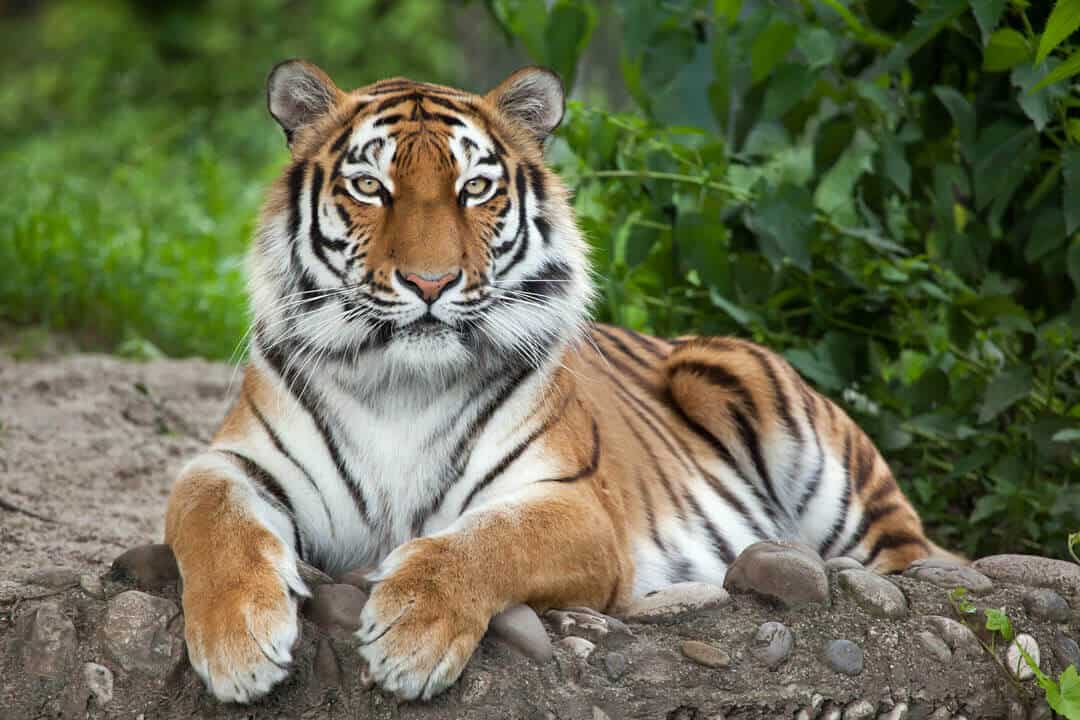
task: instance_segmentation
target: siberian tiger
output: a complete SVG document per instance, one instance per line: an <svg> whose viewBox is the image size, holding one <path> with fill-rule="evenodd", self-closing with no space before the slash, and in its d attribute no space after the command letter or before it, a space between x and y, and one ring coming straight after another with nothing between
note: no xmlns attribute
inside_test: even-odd
<svg viewBox="0 0 1080 720"><path fill-rule="evenodd" d="M486 95L396 78L344 93L320 69L301 60L277 65L268 78L268 110L284 130L293 160L269 193L249 260L254 333L241 391L209 448L184 468L169 497L165 530L182 572L186 640L191 664L217 699L244 702L258 698L286 676L298 630L297 600L309 594L298 573L298 558L332 573L374 565L372 594L360 617L357 645L376 683L405 699L430 698L456 681L496 612L522 602L537 609L579 605L615 612L632 598L664 585L689 580L720 582L740 550L764 538L800 539L827 557L849 555L880 571L900 570L915 559L938 553L872 442L837 405L816 392L779 356L745 340L717 337L662 339L587 321L592 290L586 251L564 185L543 163L542 143L562 120L564 97L559 77L541 68L520 69Z"/></svg>

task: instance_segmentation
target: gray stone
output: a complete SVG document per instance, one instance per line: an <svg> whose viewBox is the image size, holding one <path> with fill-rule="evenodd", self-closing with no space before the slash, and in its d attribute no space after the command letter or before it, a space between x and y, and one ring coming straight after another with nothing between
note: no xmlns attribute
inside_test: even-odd
<svg viewBox="0 0 1080 720"><path fill-rule="evenodd" d="M105 599L105 593L103 584L100 578L96 575L87 573L80 575L78 582L80 588L88 595L96 599Z"/></svg>
<svg viewBox="0 0 1080 720"><path fill-rule="evenodd" d="M336 627L351 632L357 631L360 623L360 615L367 600L366 594L354 586L346 584L323 584L313 588L311 597L304 605L304 614L322 628L328 630Z"/></svg>
<svg viewBox="0 0 1080 720"><path fill-rule="evenodd" d="M1025 593L1023 600L1025 609L1033 618L1047 620L1054 622L1066 622L1070 616L1070 607L1064 598L1052 589L1046 588L1038 588Z"/></svg>
<svg viewBox="0 0 1080 720"><path fill-rule="evenodd" d="M625 655L619 652L608 652L604 659L605 669L610 680L616 681L622 678L628 670L628 661Z"/></svg>
<svg viewBox="0 0 1080 720"><path fill-rule="evenodd" d="M66 674L72 663L77 645L76 631L73 623L62 611L58 604L51 602L45 602L29 613L21 617L19 622L23 653L23 666L26 672L38 676L58 678Z"/></svg>
<svg viewBox="0 0 1080 720"><path fill-rule="evenodd" d="M843 714L843 720L868 720L874 717L876 710L876 705L865 699L861 699L853 702L846 707Z"/></svg>
<svg viewBox="0 0 1080 720"><path fill-rule="evenodd" d="M1080 565L1067 561L1028 555L1012 554L989 556L976 561L972 566L978 571L990 577L1003 582L1039 587L1049 587L1073 596L1080 595Z"/></svg>
<svg viewBox="0 0 1080 720"><path fill-rule="evenodd" d="M592 720L611 720L610 716L604 711L600 708L595 706L592 709Z"/></svg>
<svg viewBox="0 0 1080 720"><path fill-rule="evenodd" d="M731 665L731 658L729 654L710 644L698 641L689 640L681 643L681 650L684 656L701 665L712 668L725 668Z"/></svg>
<svg viewBox="0 0 1080 720"><path fill-rule="evenodd" d="M825 709L818 718L818 720L841 720L842 716L842 709L838 707L833 706Z"/></svg>
<svg viewBox="0 0 1080 720"><path fill-rule="evenodd" d="M908 717L909 709L907 703L900 702L889 711L879 716L879 720L904 720Z"/></svg>
<svg viewBox="0 0 1080 720"><path fill-rule="evenodd" d="M928 631L919 631L916 636L928 654L943 664L948 664L952 658L952 652L949 646L937 635Z"/></svg>
<svg viewBox="0 0 1080 720"><path fill-rule="evenodd" d="M81 679L99 707L104 706L113 699L113 674L108 668L96 663L90 662L83 665Z"/></svg>
<svg viewBox="0 0 1080 720"><path fill-rule="evenodd" d="M623 614L624 619L632 622L647 623L664 622L688 613L725 606L730 602L730 597L724 589L716 585L705 583L688 582L675 584L647 594L632 601Z"/></svg>
<svg viewBox="0 0 1080 720"><path fill-rule="evenodd" d="M844 639L830 641L826 646L824 652L825 660L832 669L839 673L854 676L862 672L864 665L864 654L862 649L857 643Z"/></svg>
<svg viewBox="0 0 1080 720"><path fill-rule="evenodd" d="M730 592L751 592L774 600L787 607L795 607L812 603L828 603L829 585L824 563L814 550L803 544L792 541L763 541L748 546L728 569L723 587Z"/></svg>
<svg viewBox="0 0 1080 720"><path fill-rule="evenodd" d="M829 559L825 561L825 566L828 571L838 571L852 569L865 569L863 564L856 559L846 556L842 556Z"/></svg>
<svg viewBox="0 0 1080 720"><path fill-rule="evenodd" d="M130 549L122 554L113 561L109 574L109 579L114 581L144 589L159 589L180 579L179 570L171 548L165 544L150 544Z"/></svg>
<svg viewBox="0 0 1080 720"><path fill-rule="evenodd" d="M904 571L904 576L928 582L946 589L962 587L975 594L984 594L993 590L993 584L987 576L970 567L943 560L932 558L928 558L915 561Z"/></svg>
<svg viewBox="0 0 1080 720"><path fill-rule="evenodd" d="M125 670L145 673L157 677L165 677L178 665L183 656L183 642L178 622L179 610L172 601L134 590L118 594L109 601L101 631L103 645L111 658ZM176 629L169 626L175 621Z"/></svg>
<svg viewBox="0 0 1080 720"><path fill-rule="evenodd" d="M1028 664L1022 654L1020 648L1026 651L1037 668L1041 663L1040 650L1037 641L1029 634L1018 634L1008 648L1006 655L1006 665L1011 673L1020 680L1027 680L1034 677L1034 671Z"/></svg>
<svg viewBox="0 0 1080 720"><path fill-rule="evenodd" d="M74 570L62 568L52 568L36 572L25 579L27 583L54 589L63 589L76 586L79 582L79 573Z"/></svg>
<svg viewBox="0 0 1080 720"><path fill-rule="evenodd" d="M1062 667L1066 667L1069 665L1074 665L1080 668L1080 646L1076 641L1059 631L1054 634L1051 647L1055 656Z"/></svg>
<svg viewBox="0 0 1080 720"><path fill-rule="evenodd" d="M895 619L901 618L907 615L908 609L906 598L899 588L883 576L867 570L843 570L837 576L839 584L859 605L862 609L874 616Z"/></svg>
<svg viewBox="0 0 1080 720"><path fill-rule="evenodd" d="M974 658L982 655L983 649L974 633L965 625L953 619L941 616L926 616L925 619L950 648L954 654L960 657Z"/></svg>
<svg viewBox="0 0 1080 720"><path fill-rule="evenodd" d="M795 638L793 632L785 625L779 622L769 621L760 626L754 638L751 651L754 656L768 667L773 670L788 659L794 647Z"/></svg>
<svg viewBox="0 0 1080 720"><path fill-rule="evenodd" d="M65 692L60 714L63 720L85 720L88 715L88 706L92 699L94 707L101 708L113 700L113 674L108 668L96 663L85 663L69 684ZM98 713L93 713L91 717L96 717Z"/></svg>
<svg viewBox="0 0 1080 720"><path fill-rule="evenodd" d="M527 605L515 605L494 616L489 625L489 632L503 641L522 654L538 662L545 663L553 657L553 649L550 637L535 611Z"/></svg>
<svg viewBox="0 0 1080 720"><path fill-rule="evenodd" d="M583 660L588 658L595 649L595 644L588 640L575 636L568 636L559 641L558 645L567 649L576 657Z"/></svg>
<svg viewBox="0 0 1080 720"><path fill-rule="evenodd" d="M951 720L952 714L948 707L942 706L933 711L927 718L926 720Z"/></svg>

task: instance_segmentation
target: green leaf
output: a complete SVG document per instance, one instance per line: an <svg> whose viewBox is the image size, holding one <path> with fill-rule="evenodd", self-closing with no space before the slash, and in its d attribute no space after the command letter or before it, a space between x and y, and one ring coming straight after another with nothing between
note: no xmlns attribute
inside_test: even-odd
<svg viewBox="0 0 1080 720"><path fill-rule="evenodd" d="M517 37L521 40L531 58L541 63L544 59L547 7L544 0L492 0L491 7L497 19Z"/></svg>
<svg viewBox="0 0 1080 720"><path fill-rule="evenodd" d="M1029 92L1036 92L1049 85L1060 82L1073 76L1080 73L1080 50L1076 50L1065 60L1059 64L1036 84Z"/></svg>
<svg viewBox="0 0 1080 720"><path fill-rule="evenodd" d="M1080 429L1076 429L1066 429L1056 432L1051 438L1053 442L1070 443L1080 442Z"/></svg>
<svg viewBox="0 0 1080 720"><path fill-rule="evenodd" d="M742 0L714 0L714 14L716 18L722 20L729 26L735 23L739 16L742 6Z"/></svg>
<svg viewBox="0 0 1080 720"><path fill-rule="evenodd" d="M884 58L878 60L859 76L864 80L874 80L882 75L896 70L916 52L935 37L968 8L968 0L929 0L923 10L915 20L912 27ZM831 6L839 4L835 2L826 2Z"/></svg>
<svg viewBox="0 0 1080 720"><path fill-rule="evenodd" d="M575 0L557 0L548 14L544 35L546 61L549 67L560 75L567 89L573 89L578 60L587 45L595 24L595 12L591 5Z"/></svg>
<svg viewBox="0 0 1080 720"><path fill-rule="evenodd" d="M1058 206L1047 209L1037 217L1032 226L1030 237L1024 251L1025 262L1032 263L1037 262L1047 255L1063 246L1068 237L1066 231L1063 212Z"/></svg>
<svg viewBox="0 0 1080 720"><path fill-rule="evenodd" d="M1053 710L1068 720L1075 720L1080 718L1080 676L1075 665L1070 665L1062 673L1057 683L1050 681L1046 683L1040 678L1039 683L1046 692L1047 702Z"/></svg>
<svg viewBox="0 0 1080 720"><path fill-rule="evenodd" d="M854 192L855 184L863 174L872 171L872 158L877 149L877 144L865 130L859 128L855 134L854 140L822 178L814 194L814 205L839 223L845 225L854 225L858 220L854 207Z"/></svg>
<svg viewBox="0 0 1080 720"><path fill-rule="evenodd" d="M759 200L749 218L749 225L753 231L763 236L762 250L775 268L779 268L786 259L805 272L811 272L810 242L812 238L813 210L810 193L803 187L787 184L774 190Z"/></svg>
<svg viewBox="0 0 1080 720"><path fill-rule="evenodd" d="M1064 182L1063 187L1063 204L1065 215L1066 234L1072 235L1080 226L1080 148L1071 147L1065 150L1062 158Z"/></svg>
<svg viewBox="0 0 1080 720"><path fill-rule="evenodd" d="M970 104L960 93L948 86L935 86L933 91L949 113L957 130L959 138L961 151L965 159L970 162L974 160L976 140L976 120L975 113Z"/></svg>
<svg viewBox="0 0 1080 720"><path fill-rule="evenodd" d="M1055 58L1051 58L1047 63L1039 65L1026 64L1014 68L1010 75L1010 82L1020 89L1017 100L1025 114L1032 120L1037 130L1042 132L1053 115L1053 107L1057 99L1065 95L1065 89L1056 85L1043 86L1040 90L1033 90L1058 62Z"/></svg>
<svg viewBox="0 0 1080 720"><path fill-rule="evenodd" d="M996 27L1007 4L1007 0L971 0L971 6L980 29L983 47L986 45L991 34Z"/></svg>
<svg viewBox="0 0 1080 720"><path fill-rule="evenodd" d="M906 158L904 148L895 135L888 134L881 138L881 147L883 167L886 177L905 195L910 195L911 167Z"/></svg>
<svg viewBox="0 0 1080 720"><path fill-rule="evenodd" d="M995 72L1007 70L1027 60L1031 54L1031 49L1026 38L1019 32L1011 28L1001 28L992 34L984 51L983 62L983 69L991 72Z"/></svg>
<svg viewBox="0 0 1080 720"><path fill-rule="evenodd" d="M979 423L986 423L993 419L1017 402L1028 396L1031 391L1033 383L1031 369L1023 367L1006 371L1000 374L991 381L986 390L982 404L979 410L978 419Z"/></svg>
<svg viewBox="0 0 1080 720"><path fill-rule="evenodd" d="M999 634L1007 641L1012 641L1014 636L1013 628L1010 620L1004 611L1004 609L1000 610L989 608L984 611L986 618L986 629Z"/></svg>
<svg viewBox="0 0 1080 720"><path fill-rule="evenodd" d="M816 69L827 66L832 63L837 51L837 42L835 34L822 27L811 27L801 31L798 35L796 41L796 47L803 55L810 69Z"/></svg>
<svg viewBox="0 0 1080 720"><path fill-rule="evenodd" d="M1080 292L1080 241L1074 241L1069 248L1066 259L1067 269L1069 275L1077 291Z"/></svg>
<svg viewBox="0 0 1080 720"><path fill-rule="evenodd" d="M1046 27L1041 37L1036 58L1037 63L1042 62L1049 54L1055 48L1080 27L1080 0L1058 0L1048 19Z"/></svg>
<svg viewBox="0 0 1080 720"><path fill-rule="evenodd" d="M770 75L776 66L780 64L795 45L798 30L796 26L781 19L773 19L769 24L754 40L751 47L751 81L755 85Z"/></svg>

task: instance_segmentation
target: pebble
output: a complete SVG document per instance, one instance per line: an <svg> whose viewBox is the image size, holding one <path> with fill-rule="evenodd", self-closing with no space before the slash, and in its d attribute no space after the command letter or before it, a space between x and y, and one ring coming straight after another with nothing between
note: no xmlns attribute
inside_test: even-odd
<svg viewBox="0 0 1080 720"><path fill-rule="evenodd" d="M838 571L852 569L865 569L863 564L856 559L846 556L840 556L826 560L825 565L826 569L832 571Z"/></svg>
<svg viewBox="0 0 1080 720"><path fill-rule="evenodd" d="M64 693L60 713L61 720L86 720L88 715L96 717L97 713L88 713L88 706L92 698L95 708L101 708L113 700L113 675L109 669L96 663L85 663L69 684Z"/></svg>
<svg viewBox="0 0 1080 720"><path fill-rule="evenodd" d="M861 608L870 614L879 617L897 619L906 616L908 611L907 601L902 591L885 577L867 570L843 570L837 576L840 587L847 591Z"/></svg>
<svg viewBox="0 0 1080 720"><path fill-rule="evenodd" d="M1070 607L1064 598L1053 590L1046 588L1038 588L1025 593L1023 600L1024 606L1029 615L1037 619L1048 620L1054 622L1066 622L1070 616Z"/></svg>
<svg viewBox="0 0 1080 720"><path fill-rule="evenodd" d="M625 655L619 652L608 652L604 659L605 668L608 676L611 681L616 681L622 678L628 670L628 661Z"/></svg>
<svg viewBox="0 0 1080 720"><path fill-rule="evenodd" d="M819 717L818 720L841 720L842 716L842 710L837 707L833 706L824 710Z"/></svg>
<svg viewBox="0 0 1080 720"><path fill-rule="evenodd" d="M965 625L953 619L941 616L926 616L926 620L930 623L932 627L951 649L953 653L960 657L978 657L983 653L983 649L974 633Z"/></svg>
<svg viewBox="0 0 1080 720"><path fill-rule="evenodd" d="M1080 565L1067 561L1028 555L1011 554L984 557L972 564L976 570L999 581L1037 587L1049 587L1073 596L1080 595Z"/></svg>
<svg viewBox="0 0 1080 720"><path fill-rule="evenodd" d="M1030 634L1018 634L1008 648L1006 655L1006 665L1017 679L1026 680L1034 677L1034 670L1028 665L1020 651L1020 647L1028 653L1037 667L1041 662L1039 646L1036 641Z"/></svg>
<svg viewBox="0 0 1080 720"><path fill-rule="evenodd" d="M725 668L730 666L731 658L729 654L714 646L703 642L690 640L682 642L681 651L685 657L703 666L713 668Z"/></svg>
<svg viewBox="0 0 1080 720"><path fill-rule="evenodd" d="M171 548L165 544L150 544L130 549L122 554L113 561L109 574L111 580L143 589L159 589L180 579L179 570Z"/></svg>
<svg viewBox="0 0 1080 720"><path fill-rule="evenodd" d="M793 607L814 603L828 603L829 585L824 563L814 550L805 545L792 541L763 541L748 546L728 569L723 587L730 592L750 592L770 598L787 607Z"/></svg>
<svg viewBox="0 0 1080 720"><path fill-rule="evenodd" d="M970 567L934 558L927 558L912 562L904 572L904 576L925 581L946 589L962 587L975 594L984 594L993 591L993 584L988 576Z"/></svg>
<svg viewBox="0 0 1080 720"><path fill-rule="evenodd" d="M1055 635L1052 641L1052 650L1062 667L1066 667L1069 665L1074 665L1080 668L1080 646L1076 641L1059 631Z"/></svg>
<svg viewBox="0 0 1080 720"><path fill-rule="evenodd" d="M58 568L39 571L26 578L25 582L43 587L54 589L63 589L76 586L79 582L79 573L70 569Z"/></svg>
<svg viewBox="0 0 1080 720"><path fill-rule="evenodd" d="M844 639L830 641L826 646L824 653L826 661L833 670L839 673L854 676L862 672L864 665L864 655L863 650L857 643Z"/></svg>
<svg viewBox="0 0 1080 720"><path fill-rule="evenodd" d="M874 717L876 710L876 706L867 700L861 699L848 705L845 709L843 715L843 720L868 720Z"/></svg>
<svg viewBox="0 0 1080 720"><path fill-rule="evenodd" d="M106 705L113 699L113 674L107 667L93 662L83 664L81 675L81 680L99 707Z"/></svg>
<svg viewBox="0 0 1080 720"><path fill-rule="evenodd" d="M879 720L905 720L908 716L909 708L906 703L899 703L888 712L879 716Z"/></svg>
<svg viewBox="0 0 1080 720"><path fill-rule="evenodd" d="M951 720L953 716L950 710L946 706L942 706L929 715L926 720Z"/></svg>
<svg viewBox="0 0 1080 720"><path fill-rule="evenodd" d="M916 636L928 654L936 659L943 664L948 664L951 660L952 656L952 652L949 646L938 636L928 631L919 631Z"/></svg>
<svg viewBox="0 0 1080 720"><path fill-rule="evenodd" d="M595 644L586 639L574 636L568 636L559 641L559 645L571 651L575 657L583 660L588 658L592 653L595 648Z"/></svg>
<svg viewBox="0 0 1080 720"><path fill-rule="evenodd" d="M304 605L304 614L322 628L328 630L337 627L351 632L359 629L360 615L367 600L366 594L354 586L346 584L326 584L313 587L311 598Z"/></svg>
<svg viewBox="0 0 1080 720"><path fill-rule="evenodd" d="M553 657L553 649L550 637L535 611L527 605L515 605L494 616L489 625L489 631L522 654L540 663L548 662Z"/></svg>
<svg viewBox="0 0 1080 720"><path fill-rule="evenodd" d="M600 708L595 706L592 709L592 720L611 720L610 716L604 711Z"/></svg>
<svg viewBox="0 0 1080 720"><path fill-rule="evenodd" d="M96 575L87 573L79 576L78 583L80 588L88 595L96 599L105 599L105 592L103 584L100 578Z"/></svg>
<svg viewBox="0 0 1080 720"><path fill-rule="evenodd" d="M47 677L59 677L65 674L71 665L77 644L76 630L73 623L61 610L60 606L53 602L44 602L31 612L20 618L20 633L23 643L23 668L30 674Z"/></svg>
<svg viewBox="0 0 1080 720"><path fill-rule="evenodd" d="M183 656L183 642L178 627L175 631L168 626L179 616L179 610L173 602L135 590L119 593L109 601L101 631L103 645L114 661L127 671L138 671L160 677L168 675L180 662Z"/></svg>
<svg viewBox="0 0 1080 720"><path fill-rule="evenodd" d="M786 625L773 621L764 623L760 626L753 640L752 654L769 668L774 669L787 660L793 649L795 640L793 632Z"/></svg>
<svg viewBox="0 0 1080 720"><path fill-rule="evenodd" d="M675 584L647 594L632 601L623 616L625 620L642 623L651 623L664 622L688 613L725 606L731 601L729 594L720 586L706 583L689 582Z"/></svg>

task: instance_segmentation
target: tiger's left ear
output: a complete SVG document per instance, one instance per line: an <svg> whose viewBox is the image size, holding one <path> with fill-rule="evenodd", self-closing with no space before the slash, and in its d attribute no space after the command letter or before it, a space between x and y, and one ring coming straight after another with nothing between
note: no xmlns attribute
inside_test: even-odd
<svg viewBox="0 0 1080 720"><path fill-rule="evenodd" d="M565 108L565 97L562 82L557 74L545 68L532 66L517 70L486 95L486 99L494 105L503 113L530 130L536 139L541 142L557 128L562 119Z"/></svg>
<svg viewBox="0 0 1080 720"><path fill-rule="evenodd" d="M291 147L296 131L314 122L331 110L343 95L327 74L315 65L303 60L294 59L281 62L272 69L267 80L267 100L269 112L281 126L285 133L287 141Z"/></svg>

